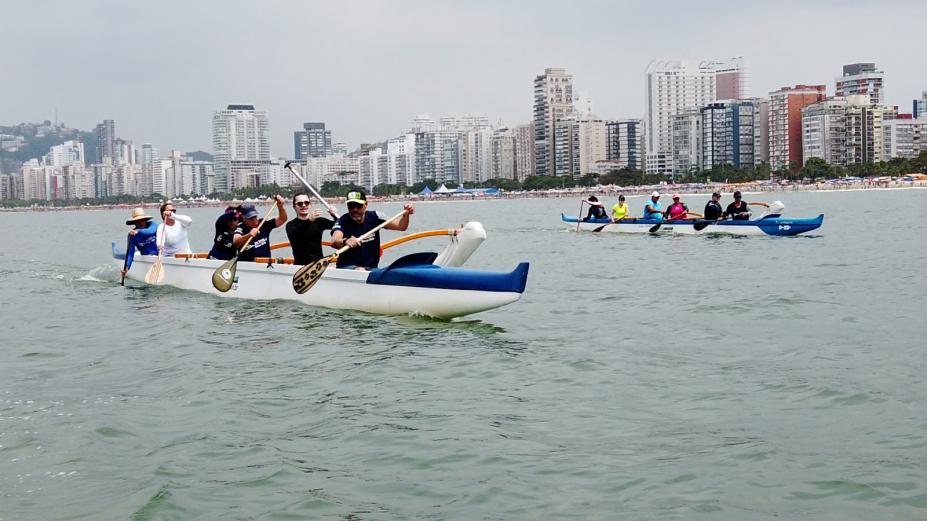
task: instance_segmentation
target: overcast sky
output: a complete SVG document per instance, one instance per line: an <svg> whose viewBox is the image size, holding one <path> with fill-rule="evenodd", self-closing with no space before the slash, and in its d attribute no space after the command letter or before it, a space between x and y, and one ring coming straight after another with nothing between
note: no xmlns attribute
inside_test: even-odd
<svg viewBox="0 0 927 521"><path fill-rule="evenodd" d="M385 140L406 131L417 114L479 113L513 126L531 120L534 77L548 67L565 67L574 77L574 89L590 96L596 114L605 118L644 117L645 68L652 59L718 59L742 55L752 64L754 96L794 83L826 84L830 93L843 64L874 61L885 73L887 101L905 111L927 86L927 61L924 35L927 30L927 1L782 0L762 3L720 1L492 1L229 1L4 0L0 13L0 125L54 119L88 131L104 119L116 119L117 134L138 144L149 141L164 152L174 149L212 151L211 114L229 103L251 103L269 114L273 154L292 156L292 134L305 121L322 121L352 149L360 143Z"/></svg>

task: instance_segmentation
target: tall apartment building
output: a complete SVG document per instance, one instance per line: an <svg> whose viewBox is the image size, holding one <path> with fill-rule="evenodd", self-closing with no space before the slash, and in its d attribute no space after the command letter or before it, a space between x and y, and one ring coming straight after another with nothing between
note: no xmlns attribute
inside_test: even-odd
<svg viewBox="0 0 927 521"><path fill-rule="evenodd" d="M542 75L537 76L534 81L534 103L533 108L535 139L535 175L556 175L557 161L554 135L558 121L572 116L574 112L573 101L573 86L572 75L567 74L564 68L547 68Z"/></svg>
<svg viewBox="0 0 927 521"><path fill-rule="evenodd" d="M882 121L883 133L883 147L882 160L886 161L896 158L903 158L910 159L914 158L927 149L927 113L920 118L901 117L891 120Z"/></svg>
<svg viewBox="0 0 927 521"><path fill-rule="evenodd" d="M765 116L767 109L766 101L760 99L727 101L712 103L701 109L701 168L708 169L717 166L730 165L736 168L754 168L764 161L764 146L766 139L768 121Z"/></svg>
<svg viewBox="0 0 927 521"><path fill-rule="evenodd" d="M396 184L410 186L418 181L415 168L415 135L410 132L401 136L391 139L387 143L387 147L386 154L388 163L387 166L387 182L391 184Z"/></svg>
<svg viewBox="0 0 927 521"><path fill-rule="evenodd" d="M823 101L826 97L826 85L797 85L793 87L783 87L777 91L769 92L769 124L768 128L769 144L769 161L772 171L779 171L793 165L802 166L803 149L802 144L802 109L806 106Z"/></svg>
<svg viewBox="0 0 927 521"><path fill-rule="evenodd" d="M294 132L294 156L297 161L300 161L310 157L327 157L333 154L332 145L332 136L330 130L326 130L324 122L307 122L303 124L303 130Z"/></svg>
<svg viewBox="0 0 927 521"><path fill-rule="evenodd" d="M923 91L920 99L913 100L912 114L915 119L919 118L923 118L927 117L927 91Z"/></svg>
<svg viewBox="0 0 927 521"><path fill-rule="evenodd" d="M598 171L597 166L598 162L607 160L607 131L606 122L588 114L581 118L568 118L557 121L554 134L556 159L555 166L555 172L557 176L568 175L577 177Z"/></svg>
<svg viewBox="0 0 927 521"><path fill-rule="evenodd" d="M494 130L492 137L492 164L491 179L516 179L516 141L515 130L504 127Z"/></svg>
<svg viewBox="0 0 927 521"><path fill-rule="evenodd" d="M647 101L646 128L647 138L646 143L647 153L654 156L647 161L653 168L672 170L672 116L687 108L702 107L716 100L745 98L752 95L750 67L747 61L742 58L733 58L725 61L702 61L684 60L651 62L646 69L646 87Z"/></svg>
<svg viewBox="0 0 927 521"><path fill-rule="evenodd" d="M82 142L70 140L72 141L66 141L60 145L53 146L49 149L49 153L45 156L45 161L46 165L54 167L63 167L76 162L83 164L85 163L85 155L84 146Z"/></svg>
<svg viewBox="0 0 927 521"><path fill-rule="evenodd" d="M257 186L265 182L269 174L270 161L269 124L266 112L256 110L254 106L249 104L231 104L224 110L215 111L213 118L213 148L216 191L227 192L245 186Z"/></svg>
<svg viewBox="0 0 927 521"><path fill-rule="evenodd" d="M644 138L643 119L623 119L619 120L606 122L606 160L617 164L619 168L625 168L635 170L644 170Z"/></svg>
<svg viewBox="0 0 927 521"><path fill-rule="evenodd" d="M530 176L536 175L535 145L534 136L535 138L534 122L525 124L514 127L515 165L514 179L521 181Z"/></svg>
<svg viewBox="0 0 927 521"><path fill-rule="evenodd" d="M492 158L493 130L487 126L481 127L472 127L462 133L458 142L460 169L460 181L480 183L492 179Z"/></svg>
<svg viewBox="0 0 927 521"><path fill-rule="evenodd" d="M15 199L13 192L13 176L6 174L0 174L0 200L8 200Z"/></svg>
<svg viewBox="0 0 927 521"><path fill-rule="evenodd" d="M382 148L376 147L367 151L367 153L358 157L359 173L359 184L364 187L367 191L371 191L376 186L385 182L387 172L381 159L385 159Z"/></svg>
<svg viewBox="0 0 927 521"><path fill-rule="evenodd" d="M841 166L862 163L882 161L885 147L883 122L897 118L897 108L871 105L869 95L857 95L845 97L837 97L805 107L802 111L803 145L803 163L814 157L819 157L831 164Z"/></svg>
<svg viewBox="0 0 927 521"><path fill-rule="evenodd" d="M439 183L450 181L459 182L460 178L459 149L458 144L460 134L455 131L431 130L433 131L415 132L415 169L418 180L432 179Z"/></svg>
<svg viewBox="0 0 927 521"><path fill-rule="evenodd" d="M843 75L835 79L836 85L835 94L838 98L858 95L868 95L871 105L885 105L885 98L883 90L884 72L876 69L875 63L856 63L843 66Z"/></svg>
<svg viewBox="0 0 927 521"><path fill-rule="evenodd" d="M684 173L702 169L702 113L700 108L691 107L683 110L672 117L672 134L673 152L672 157L675 173Z"/></svg>
<svg viewBox="0 0 927 521"><path fill-rule="evenodd" d="M94 131L97 142L95 153L96 153L95 161L103 164L104 158L109 157L114 165L117 159L116 148L116 144L115 125L114 120L104 120L104 121L96 126Z"/></svg>

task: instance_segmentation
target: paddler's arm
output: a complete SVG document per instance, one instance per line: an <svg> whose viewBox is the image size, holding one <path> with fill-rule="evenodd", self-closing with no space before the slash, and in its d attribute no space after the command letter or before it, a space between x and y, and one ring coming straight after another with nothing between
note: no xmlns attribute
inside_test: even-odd
<svg viewBox="0 0 927 521"><path fill-rule="evenodd" d="M278 213L275 224L275 227L279 227L283 226L287 222L288 218L285 206L285 202L282 196L278 194L275 196Z"/></svg>
<svg viewBox="0 0 927 521"><path fill-rule="evenodd" d="M193 221L191 217L174 213L173 218L178 222L185 228L189 227Z"/></svg>
<svg viewBox="0 0 927 521"><path fill-rule="evenodd" d="M397 220L391 222L384 227L384 228L397 231L406 231L408 227L409 223L409 216L414 213L414 208L412 204L405 204L404 207L405 212L403 216Z"/></svg>

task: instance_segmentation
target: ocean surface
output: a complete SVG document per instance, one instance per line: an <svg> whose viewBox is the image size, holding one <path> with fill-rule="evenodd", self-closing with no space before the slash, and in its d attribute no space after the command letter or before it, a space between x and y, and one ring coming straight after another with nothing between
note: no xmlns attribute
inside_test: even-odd
<svg viewBox="0 0 927 521"><path fill-rule="evenodd" d="M577 234L560 225L559 214L577 212L579 198L417 204L410 231L452 227L472 219L483 222L489 237L468 265L509 271L523 259L532 262L527 291L519 303L452 322L315 309L284 301L240 301L163 287L119 286L109 242L124 243L128 210L0 214L0 520L356 520L700 519L927 520L927 220L923 219L927 190L749 194L746 200L783 200L787 217L826 215L823 227L808 236L746 238ZM196 250L208 250L216 210L180 208L195 219L190 240ZM442 249L447 238L431 238L388 251L384 263L410 251ZM691 208L699 212L708 197L686 196ZM643 198L629 198L632 212L640 212ZM370 207L394 214L400 207L390 204Z"/></svg>

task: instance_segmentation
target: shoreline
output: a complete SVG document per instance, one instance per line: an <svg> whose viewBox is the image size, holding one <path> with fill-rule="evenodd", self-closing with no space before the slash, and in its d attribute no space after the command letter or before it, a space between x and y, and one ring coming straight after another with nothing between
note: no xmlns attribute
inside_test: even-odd
<svg viewBox="0 0 927 521"><path fill-rule="evenodd" d="M617 198L620 193L628 197L642 197L657 189L661 194L674 193L693 196L708 196L715 190L727 195L737 190L751 194L799 192L819 192L823 193L907 190L927 189L927 181L872 181L835 184L829 183L774 185L766 183L750 183L691 186L687 185L675 185L624 187L611 185L596 187L579 187L538 191L503 192L497 195L480 195L422 196L418 195L368 196L370 203L397 203L408 202L439 203L482 200L495 201L540 198L586 198L591 195ZM158 208L161 203L122 203L120 204L64 206L36 206L13 208L0 208L0 212L46 212L69 211L124 210L138 207L147 208ZM220 208L247 203L260 204L268 199L245 199L194 201L177 200L176 205L185 208ZM325 199L332 205L344 204L345 197L334 197Z"/></svg>

